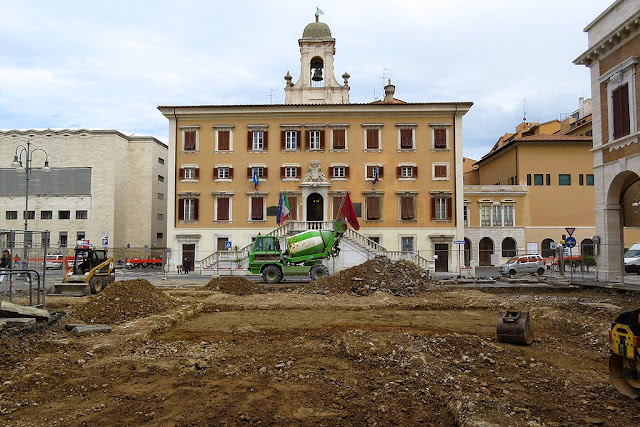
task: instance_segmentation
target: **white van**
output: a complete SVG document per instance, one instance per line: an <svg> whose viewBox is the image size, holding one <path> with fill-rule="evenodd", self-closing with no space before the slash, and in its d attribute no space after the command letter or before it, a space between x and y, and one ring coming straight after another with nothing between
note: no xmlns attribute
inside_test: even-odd
<svg viewBox="0 0 640 427"><path fill-rule="evenodd" d="M634 273L640 274L640 242L632 245L630 249L624 254L625 272L629 273L633 272Z"/></svg>

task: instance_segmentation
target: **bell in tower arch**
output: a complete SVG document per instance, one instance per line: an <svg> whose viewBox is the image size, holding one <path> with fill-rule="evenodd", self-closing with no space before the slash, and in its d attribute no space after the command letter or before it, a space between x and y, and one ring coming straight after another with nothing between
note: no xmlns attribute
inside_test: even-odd
<svg viewBox="0 0 640 427"><path fill-rule="evenodd" d="M313 70L312 80L318 82L323 80L322 74L322 70L321 68L317 68Z"/></svg>
<svg viewBox="0 0 640 427"><path fill-rule="evenodd" d="M323 81L323 77L322 72L324 65L324 61L319 57L315 57L310 61L311 75L311 80L314 82L319 82Z"/></svg>

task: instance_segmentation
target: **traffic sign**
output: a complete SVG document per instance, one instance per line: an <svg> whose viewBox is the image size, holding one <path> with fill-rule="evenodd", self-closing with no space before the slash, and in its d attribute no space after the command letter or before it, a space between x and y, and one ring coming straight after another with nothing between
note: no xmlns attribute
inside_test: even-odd
<svg viewBox="0 0 640 427"><path fill-rule="evenodd" d="M455 241L452 243L460 245L464 245L465 243L465 241Z"/></svg>
<svg viewBox="0 0 640 427"><path fill-rule="evenodd" d="M576 246L576 239L572 237L568 237L565 241L566 247L568 248L572 248Z"/></svg>
<svg viewBox="0 0 640 427"><path fill-rule="evenodd" d="M106 237L102 239L102 245L104 246L108 246L108 238Z"/></svg>
<svg viewBox="0 0 640 427"><path fill-rule="evenodd" d="M569 236L573 236L572 235L575 230L575 227L569 227L565 228L565 229L569 235Z"/></svg>
<svg viewBox="0 0 640 427"><path fill-rule="evenodd" d="M230 250L232 247L232 242L230 241L226 241L225 244L225 248L226 250Z"/></svg>
<svg viewBox="0 0 640 427"><path fill-rule="evenodd" d="M551 242L550 245L550 249L555 250L557 246L557 243L555 242Z"/></svg>

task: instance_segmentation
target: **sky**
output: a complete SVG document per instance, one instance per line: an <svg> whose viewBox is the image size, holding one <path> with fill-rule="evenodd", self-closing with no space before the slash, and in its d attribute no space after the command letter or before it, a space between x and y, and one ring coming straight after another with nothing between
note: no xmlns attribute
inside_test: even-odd
<svg viewBox="0 0 640 427"><path fill-rule="evenodd" d="M317 5L324 13L319 20L328 24L336 41L335 74L339 82L345 70L350 74L350 102L368 103L383 96L383 80L389 78L396 87L395 97L408 102L439 102L470 101L475 104L463 119L464 156L478 159L488 152L501 135L514 129L526 117L529 122L560 119L578 109L579 97L590 98L589 69L571 62L587 49L587 34L582 30L611 4L614 0L486 0L308 1L254 0L220 1L112 0L108 2L59 0L0 0L0 129L81 128L115 129L122 132L149 135L168 142L168 122L156 108L160 105L263 104L284 103L284 76L289 70L295 83L300 75L300 55L298 41L305 26L313 20Z"/></svg>

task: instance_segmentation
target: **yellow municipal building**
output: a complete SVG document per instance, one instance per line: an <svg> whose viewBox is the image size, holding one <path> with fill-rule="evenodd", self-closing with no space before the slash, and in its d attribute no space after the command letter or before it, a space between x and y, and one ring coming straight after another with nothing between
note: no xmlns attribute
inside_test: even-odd
<svg viewBox="0 0 640 427"><path fill-rule="evenodd" d="M271 232L278 228L275 215L280 193L286 192L290 205L290 229L329 228L345 194L349 192L360 224L359 231L350 230L343 240L339 263L329 267L354 265L376 254L415 254L419 259L432 261L438 271L457 271L456 241L464 240L463 193L462 118L472 106L471 102L408 103L395 98L395 87L388 81L384 100L356 105L349 102L349 74L343 73L341 83L334 76L335 40L328 25L317 20L306 26L300 39L301 68L296 84L288 71L285 77L285 104L244 105L159 106L159 110L169 121L169 172L168 183L167 244L171 251L168 268L176 268L186 256L196 261L196 268L210 268L217 253L247 247L256 235Z"/></svg>

